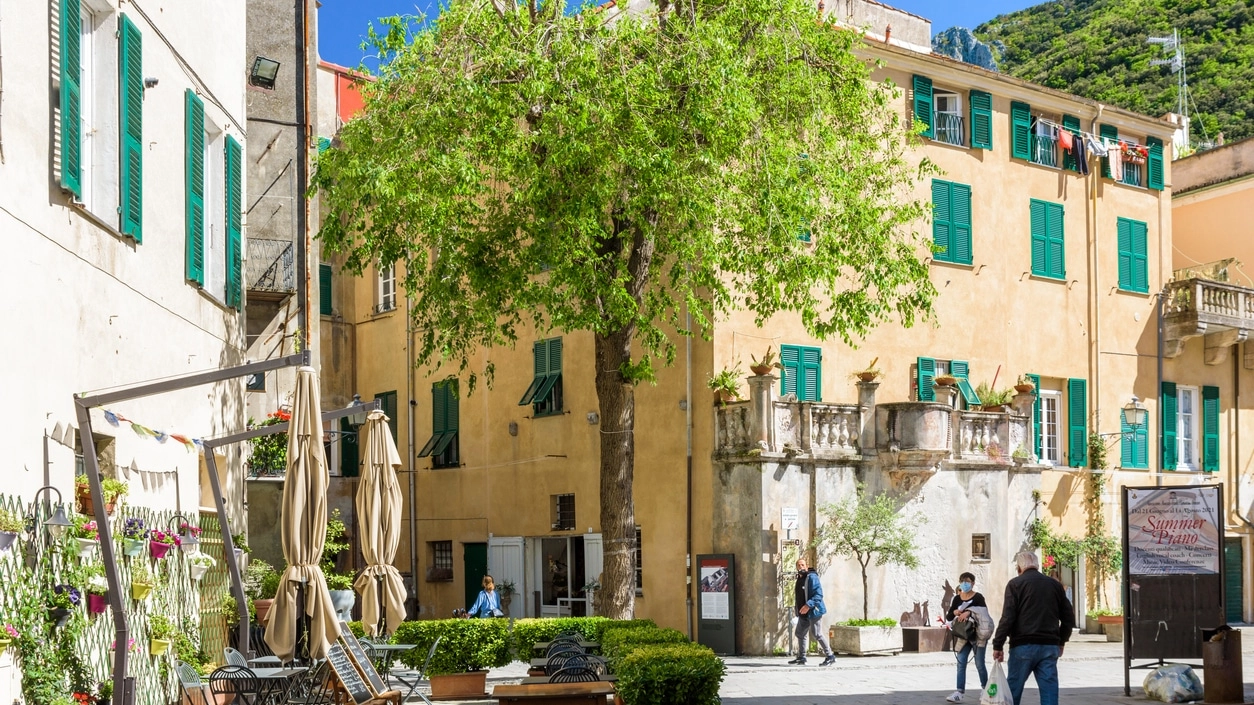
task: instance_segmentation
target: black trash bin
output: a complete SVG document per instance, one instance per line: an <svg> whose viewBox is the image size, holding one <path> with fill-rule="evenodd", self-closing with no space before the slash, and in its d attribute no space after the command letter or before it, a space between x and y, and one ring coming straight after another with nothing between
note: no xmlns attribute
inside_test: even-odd
<svg viewBox="0 0 1254 705"><path fill-rule="evenodd" d="M1204 703L1244 703L1241 640L1241 632L1225 625L1214 629L1202 629L1202 655L1204 674Z"/></svg>

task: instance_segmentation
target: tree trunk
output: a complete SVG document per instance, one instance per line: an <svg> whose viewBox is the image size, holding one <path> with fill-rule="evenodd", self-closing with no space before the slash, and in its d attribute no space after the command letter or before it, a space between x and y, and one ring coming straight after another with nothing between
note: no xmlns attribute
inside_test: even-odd
<svg viewBox="0 0 1254 705"><path fill-rule="evenodd" d="M868 597L867 565L860 562L861 570L861 575L863 591L863 620L869 620Z"/></svg>
<svg viewBox="0 0 1254 705"><path fill-rule="evenodd" d="M595 334L596 384L600 413L600 521L604 554L603 573L600 577L601 587L598 596L599 615L615 619L631 619L634 614L634 555L635 527L633 497L634 439L634 388L621 375L622 364L631 362L631 345L634 329L627 327L607 335ZM598 576L587 576L590 581Z"/></svg>

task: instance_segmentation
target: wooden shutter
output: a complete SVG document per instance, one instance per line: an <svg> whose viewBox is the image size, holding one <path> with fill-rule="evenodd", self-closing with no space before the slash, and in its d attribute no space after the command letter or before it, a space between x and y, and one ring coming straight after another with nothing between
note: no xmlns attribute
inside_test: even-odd
<svg viewBox="0 0 1254 705"><path fill-rule="evenodd" d="M1099 137L1118 140L1118 131L1116 127L1111 125L1103 124L1099 126ZM1102 157L1101 162L1102 176L1106 178L1111 178L1110 162L1108 157Z"/></svg>
<svg viewBox="0 0 1254 705"><path fill-rule="evenodd" d="M1049 203L1045 212L1047 216L1046 225L1048 276L1061 279L1065 277L1064 214L1063 204Z"/></svg>
<svg viewBox="0 0 1254 705"><path fill-rule="evenodd" d="M1081 139L1081 127L1079 119L1075 116L1069 115L1063 115L1062 120L1063 129L1065 129L1073 135L1076 140ZM1063 166L1065 170L1078 171L1077 163L1073 151L1063 150Z"/></svg>
<svg viewBox="0 0 1254 705"><path fill-rule="evenodd" d="M926 401L930 402L935 401L935 391L933 385L936 369L936 363L934 358L918 357L916 365L916 375L917 393L919 401Z"/></svg>
<svg viewBox="0 0 1254 705"><path fill-rule="evenodd" d="M932 184L933 220L933 238L936 249L934 253L934 259L942 261L953 261L954 250L952 241L951 216L951 201L952 183L938 179L933 179Z"/></svg>
<svg viewBox="0 0 1254 705"><path fill-rule="evenodd" d="M332 278L333 272L331 264L319 264L319 305L320 315L324 315L329 316L333 314L332 285Z"/></svg>
<svg viewBox="0 0 1254 705"><path fill-rule="evenodd" d="M973 90L969 94L969 100L971 119L971 147L992 150L993 146L992 115L992 99L990 93Z"/></svg>
<svg viewBox="0 0 1254 705"><path fill-rule="evenodd" d="M783 345L780 350L780 362L783 367L783 372L781 382L781 395L794 394L800 398L799 383L800 376L801 350L798 346Z"/></svg>
<svg viewBox="0 0 1254 705"><path fill-rule="evenodd" d="M1087 384L1085 379L1068 379L1067 385L1068 401L1067 399L1069 437L1068 459L1070 467L1084 467L1087 462Z"/></svg>
<svg viewBox="0 0 1254 705"><path fill-rule="evenodd" d="M227 265L226 290L227 305L239 310L242 306L242 193L242 151L238 142L232 136L227 136L225 147L225 187L226 261Z"/></svg>
<svg viewBox="0 0 1254 705"><path fill-rule="evenodd" d="M550 339L548 342L548 372L551 376L562 372L562 337Z"/></svg>
<svg viewBox="0 0 1254 705"><path fill-rule="evenodd" d="M916 125L922 124L925 128L920 134L925 137L934 138L933 111L933 88L931 79L916 74L913 78L913 112Z"/></svg>
<svg viewBox="0 0 1254 705"><path fill-rule="evenodd" d="M82 121L81 72L82 68L81 43L81 0L60 0L60 149L61 153L60 184L80 200L82 200Z"/></svg>
<svg viewBox="0 0 1254 705"><path fill-rule="evenodd" d="M1164 190L1164 145L1161 139L1153 137L1148 137L1146 142L1148 147L1147 170L1147 182L1149 189Z"/></svg>
<svg viewBox="0 0 1254 705"><path fill-rule="evenodd" d="M1033 198L1030 202L1031 254L1032 261L1031 270L1033 275L1042 276L1048 276L1047 259L1048 249L1046 235L1046 229L1047 217L1046 212L1048 203Z"/></svg>
<svg viewBox="0 0 1254 705"><path fill-rule="evenodd" d="M1120 412L1120 448L1121 452L1120 463L1120 467L1125 468L1135 467L1135 444L1136 440L1131 428L1127 421L1125 413L1122 409Z"/></svg>
<svg viewBox="0 0 1254 705"><path fill-rule="evenodd" d="M1220 409L1219 388L1214 386L1203 386L1201 391L1202 403L1202 470L1208 472L1214 472L1219 470L1220 460L1220 447L1219 424Z"/></svg>
<svg viewBox="0 0 1254 705"><path fill-rule="evenodd" d="M205 219L204 186L205 170L204 155L205 139L203 102L190 89L185 91L185 190L186 212L185 216L186 242L186 278L200 287L204 287L204 231Z"/></svg>
<svg viewBox="0 0 1254 705"><path fill-rule="evenodd" d="M1032 380L1034 387L1033 418L1034 444L1035 454L1038 459L1041 457L1042 449L1042 405L1040 391L1040 376L1036 374L1028 374L1027 377Z"/></svg>
<svg viewBox="0 0 1254 705"><path fill-rule="evenodd" d="M960 361L954 360L949 363L949 374L958 379L958 388L968 406L972 408L979 406L981 401L969 382L969 363L965 361Z"/></svg>
<svg viewBox="0 0 1254 705"><path fill-rule="evenodd" d="M548 341L538 341L533 344L533 379L519 402L519 406L530 404L548 376Z"/></svg>
<svg viewBox="0 0 1254 705"><path fill-rule="evenodd" d="M1176 470L1178 463L1178 401L1176 383L1163 381L1160 398L1161 410L1161 429L1162 433L1161 470Z"/></svg>
<svg viewBox="0 0 1254 705"><path fill-rule="evenodd" d="M1148 250L1147 223L1140 221L1132 221L1131 232L1131 250L1132 266L1131 270L1132 278L1131 282L1133 290L1142 293L1148 293Z"/></svg>
<svg viewBox="0 0 1254 705"><path fill-rule="evenodd" d="M458 383L456 379L446 380L443 386L446 399L444 429L451 432L455 432L459 430L459 402Z"/></svg>
<svg viewBox="0 0 1254 705"><path fill-rule="evenodd" d="M800 351L800 374L798 386L798 399L805 401L821 401L821 365L822 353L821 348L813 347L802 347Z"/></svg>
<svg viewBox="0 0 1254 705"><path fill-rule="evenodd" d="M1117 219L1118 280L1120 289L1133 290L1132 259L1132 221L1122 217Z"/></svg>
<svg viewBox="0 0 1254 705"><path fill-rule="evenodd" d="M1030 160L1031 154L1031 130L1030 105L1019 102L1011 102L1011 136L1012 158Z"/></svg>
<svg viewBox="0 0 1254 705"><path fill-rule="evenodd" d="M339 444L341 452L341 475L345 477L356 477L360 475L359 446L357 434L353 430L347 418L341 418L340 423L341 435Z"/></svg>
<svg viewBox="0 0 1254 705"><path fill-rule="evenodd" d="M143 104L144 94L142 52L142 34L126 15L122 14L119 21L119 93L120 125L120 193L121 233L132 237L138 242L142 242L143 190Z"/></svg>
<svg viewBox="0 0 1254 705"><path fill-rule="evenodd" d="M950 261L962 264L972 264L971 199L971 191L968 185L955 183L951 185L951 228L950 241L953 254Z"/></svg>

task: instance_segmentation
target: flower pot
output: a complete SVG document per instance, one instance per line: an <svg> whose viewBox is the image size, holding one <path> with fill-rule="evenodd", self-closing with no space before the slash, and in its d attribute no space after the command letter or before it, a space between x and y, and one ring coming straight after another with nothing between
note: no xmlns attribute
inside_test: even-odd
<svg viewBox="0 0 1254 705"><path fill-rule="evenodd" d="M858 655L883 653L896 654L903 650L903 634L900 626L888 627L853 627L834 625L829 630L830 645L833 651Z"/></svg>
<svg viewBox="0 0 1254 705"><path fill-rule="evenodd" d="M332 604L340 619L346 622L351 620L351 612L356 600L355 592L352 590L331 590L330 593Z"/></svg>
<svg viewBox="0 0 1254 705"><path fill-rule="evenodd" d="M753 373L758 376L763 376L769 374L772 369L772 365L750 365L750 368Z"/></svg>
<svg viewBox="0 0 1254 705"><path fill-rule="evenodd" d="M132 597L136 600L143 600L150 594L154 586L150 583L132 582Z"/></svg>
<svg viewBox="0 0 1254 705"><path fill-rule="evenodd" d="M72 610L65 608L57 608L49 610L49 619L54 622L56 628L60 628L66 625L72 617Z"/></svg>
<svg viewBox="0 0 1254 705"><path fill-rule="evenodd" d="M991 412L998 413L1002 412L1006 410L1006 405L984 405L980 408L986 412Z"/></svg>
<svg viewBox="0 0 1254 705"><path fill-rule="evenodd" d="M150 555L155 559L160 559L164 558L174 545L172 544L150 541L149 544Z"/></svg>
<svg viewBox="0 0 1254 705"><path fill-rule="evenodd" d="M189 578L194 581L199 581L208 570L210 566L199 564L190 564L188 568Z"/></svg>
<svg viewBox="0 0 1254 705"><path fill-rule="evenodd" d="M92 557L99 546L99 541L95 539L76 538L78 549L78 557L81 559L88 559Z"/></svg>
<svg viewBox="0 0 1254 705"><path fill-rule="evenodd" d="M933 377L933 383L937 385L946 386L952 386L956 384L957 378L950 375L941 375Z"/></svg>
<svg viewBox="0 0 1254 705"><path fill-rule="evenodd" d="M717 406L722 406L730 402L738 401L739 397L732 393L725 390L719 390L715 392L715 402Z"/></svg>
<svg viewBox="0 0 1254 705"><path fill-rule="evenodd" d="M76 485L76 492L75 497L78 507L79 513L87 515L94 515L94 506L89 485L86 484Z"/></svg>
<svg viewBox="0 0 1254 705"><path fill-rule="evenodd" d="M171 640L152 638L150 641L150 646L149 651L151 656L158 656L163 654L167 651L171 644Z"/></svg>
<svg viewBox="0 0 1254 705"><path fill-rule="evenodd" d="M1014 386L1015 391L1020 394L1024 394L1033 393L1035 390L1035 385L1029 384L1019 384Z"/></svg>
<svg viewBox="0 0 1254 705"><path fill-rule="evenodd" d="M862 382L871 382L875 380L880 374L876 372L857 372L856 377Z"/></svg>
<svg viewBox="0 0 1254 705"><path fill-rule="evenodd" d="M0 531L0 553L7 552L15 542L18 536L17 532Z"/></svg>
<svg viewBox="0 0 1254 705"><path fill-rule="evenodd" d="M137 539L123 538L123 552L126 557L137 557L142 553L146 542L144 539Z"/></svg>
<svg viewBox="0 0 1254 705"><path fill-rule="evenodd" d="M99 614L104 613L108 605L107 595L92 594L88 594L88 612L95 614Z"/></svg>
<svg viewBox="0 0 1254 705"><path fill-rule="evenodd" d="M1123 642L1123 637L1124 625L1121 619L1118 623L1104 623L1104 628L1108 642Z"/></svg>
<svg viewBox="0 0 1254 705"><path fill-rule="evenodd" d="M430 676L431 688L431 698L436 699L459 699L486 698L486 670L481 670L457 674L435 675Z"/></svg>
<svg viewBox="0 0 1254 705"><path fill-rule="evenodd" d="M12 639L5 637L0 639L0 655L2 655L7 648L11 645Z"/></svg>
<svg viewBox="0 0 1254 705"><path fill-rule="evenodd" d="M254 601L254 606L256 615L256 619L259 624L265 625L267 622L268 615L275 599L259 599ZM332 594L334 604L334 591Z"/></svg>
<svg viewBox="0 0 1254 705"><path fill-rule="evenodd" d="M116 504L116 500L112 501L106 501L105 508L106 506L106 513L108 516L112 516L114 512Z"/></svg>

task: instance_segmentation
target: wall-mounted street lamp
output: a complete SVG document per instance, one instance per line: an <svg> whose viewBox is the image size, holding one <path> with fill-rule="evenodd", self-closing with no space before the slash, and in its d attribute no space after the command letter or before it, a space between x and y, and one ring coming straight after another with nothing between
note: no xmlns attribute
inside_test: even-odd
<svg viewBox="0 0 1254 705"><path fill-rule="evenodd" d="M362 402L359 394L354 394L353 400L346 408L354 409L353 413L346 417L351 428L356 432L366 421L367 413L365 409L365 404Z"/></svg>
<svg viewBox="0 0 1254 705"><path fill-rule="evenodd" d="M1125 421L1131 428L1133 432L1148 426L1148 411L1136 395L1132 395L1130 402L1123 407Z"/></svg>
<svg viewBox="0 0 1254 705"><path fill-rule="evenodd" d="M249 81L251 85L269 90L273 90L275 86L278 72L280 67L280 62L260 56L256 56L251 69Z"/></svg>
<svg viewBox="0 0 1254 705"><path fill-rule="evenodd" d="M61 539L72 525L66 514L61 494L58 489L52 486L45 486L36 491L30 515L26 518L27 532L33 533L36 520L36 506L39 495L47 490L56 494L56 503L51 516L43 522L51 537L55 540Z"/></svg>

